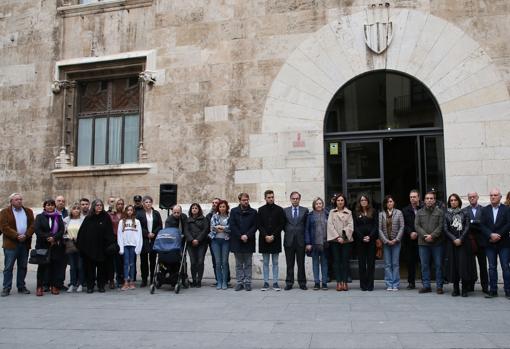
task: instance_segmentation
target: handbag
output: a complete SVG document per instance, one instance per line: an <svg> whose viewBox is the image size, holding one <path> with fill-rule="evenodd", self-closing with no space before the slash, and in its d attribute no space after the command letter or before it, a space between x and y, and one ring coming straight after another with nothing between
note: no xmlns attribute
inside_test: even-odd
<svg viewBox="0 0 510 349"><path fill-rule="evenodd" d="M49 264L51 259L50 258L50 250L48 249L33 249L30 251L30 255L28 263L31 264L42 265Z"/></svg>
<svg viewBox="0 0 510 349"><path fill-rule="evenodd" d="M105 250L106 255L111 256L118 254L120 250L120 248L117 242L110 244Z"/></svg>
<svg viewBox="0 0 510 349"><path fill-rule="evenodd" d="M65 253L67 254L71 254L79 252L78 248L76 246L75 242L71 239L67 239L64 241L65 245Z"/></svg>

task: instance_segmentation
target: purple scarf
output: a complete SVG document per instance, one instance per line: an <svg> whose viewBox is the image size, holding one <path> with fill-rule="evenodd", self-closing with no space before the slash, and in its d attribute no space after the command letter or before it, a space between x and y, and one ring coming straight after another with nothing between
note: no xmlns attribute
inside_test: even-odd
<svg viewBox="0 0 510 349"><path fill-rule="evenodd" d="M49 213L45 211L43 211L43 215L48 218L52 220L51 231L49 232L53 235L57 235L56 234L59 230L58 220L58 216L60 216L60 213L57 211L52 212L54 213Z"/></svg>

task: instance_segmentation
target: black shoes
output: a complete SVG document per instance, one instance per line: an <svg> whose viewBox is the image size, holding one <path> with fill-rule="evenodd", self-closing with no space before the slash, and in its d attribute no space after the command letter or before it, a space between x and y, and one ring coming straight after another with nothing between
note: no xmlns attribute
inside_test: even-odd
<svg viewBox="0 0 510 349"><path fill-rule="evenodd" d="M313 289L314 290L320 290L320 283L315 283Z"/></svg>
<svg viewBox="0 0 510 349"><path fill-rule="evenodd" d="M251 291L252 289L251 284L246 284L244 287L246 291Z"/></svg>
<svg viewBox="0 0 510 349"><path fill-rule="evenodd" d="M288 291L292 289L294 287L290 284L286 284L286 286L284 288L285 291Z"/></svg>
<svg viewBox="0 0 510 349"><path fill-rule="evenodd" d="M498 297L497 291L490 291L489 293L485 295L485 298L493 298Z"/></svg>
<svg viewBox="0 0 510 349"><path fill-rule="evenodd" d="M87 288L87 292L88 294L92 294L94 291L94 289L92 288Z"/></svg>
<svg viewBox="0 0 510 349"><path fill-rule="evenodd" d="M420 288L419 293L421 294L433 292L432 291L430 287L422 287L424 288Z"/></svg>
<svg viewBox="0 0 510 349"><path fill-rule="evenodd" d="M243 284L237 284L234 290L236 291L240 291L244 288Z"/></svg>
<svg viewBox="0 0 510 349"><path fill-rule="evenodd" d="M327 283L322 283L322 288L321 286L322 290L328 290L328 288Z"/></svg>
<svg viewBox="0 0 510 349"><path fill-rule="evenodd" d="M301 290L307 290L308 289L306 285L304 284L302 284L299 286Z"/></svg>
<svg viewBox="0 0 510 349"><path fill-rule="evenodd" d="M405 288L408 290L412 290L416 288L415 285L415 283L409 283L407 287Z"/></svg>
<svg viewBox="0 0 510 349"><path fill-rule="evenodd" d="M5 287L2 291L0 296L2 297L6 297L9 296L10 292L10 289L6 288Z"/></svg>
<svg viewBox="0 0 510 349"><path fill-rule="evenodd" d="M103 293L105 292L105 290L104 286L99 286L98 288L98 292Z"/></svg>
<svg viewBox="0 0 510 349"><path fill-rule="evenodd" d="M145 279L146 280L142 280L140 287L143 288L143 287L147 287L147 280Z"/></svg>
<svg viewBox="0 0 510 349"><path fill-rule="evenodd" d="M20 288L18 289L18 293L23 294L30 294L30 291L25 287Z"/></svg>

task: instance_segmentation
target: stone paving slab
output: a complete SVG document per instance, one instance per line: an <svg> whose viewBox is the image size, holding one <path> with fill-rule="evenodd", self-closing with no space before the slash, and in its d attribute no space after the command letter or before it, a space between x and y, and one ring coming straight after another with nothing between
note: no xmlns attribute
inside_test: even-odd
<svg viewBox="0 0 510 349"><path fill-rule="evenodd" d="M349 292L301 290L260 292L261 281L256 281L252 292L227 290L219 291L209 285L213 280L207 279L201 289L184 289L177 295L166 286L150 296L148 288L129 291L108 290L103 294L62 294L58 296L46 295L42 297L20 295L14 292L8 297L0 299L1 318L0 325L0 348L233 348L510 348L510 301L505 298L485 299L480 291L467 298L452 298L450 286L445 287L446 295L427 294L419 295L417 291L386 292L383 283L376 283L376 291L362 292L355 281ZM30 270L26 284L34 294L35 288L35 273Z"/></svg>

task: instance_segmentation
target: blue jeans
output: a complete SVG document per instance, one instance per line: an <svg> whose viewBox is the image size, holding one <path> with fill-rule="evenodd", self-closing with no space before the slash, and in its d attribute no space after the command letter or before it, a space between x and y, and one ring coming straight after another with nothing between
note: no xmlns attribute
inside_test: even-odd
<svg viewBox="0 0 510 349"><path fill-rule="evenodd" d="M134 281L135 275L135 246L124 246L123 262L124 266L124 276L125 280L130 281Z"/></svg>
<svg viewBox="0 0 510 349"><path fill-rule="evenodd" d="M79 285L85 286L85 277L84 273L82 260L79 252L75 252L77 253L68 254L68 261L70 265L70 284L75 287Z"/></svg>
<svg viewBox="0 0 510 349"><path fill-rule="evenodd" d="M443 288L442 263L442 248L443 250L442 244L437 246L419 246L419 253L421 264L422 278L423 288L431 288L430 279L430 264L432 258L435 266L436 280L436 288Z"/></svg>
<svg viewBox="0 0 510 349"><path fill-rule="evenodd" d="M216 268L216 276L217 286L221 287L223 286L227 287L228 264L228 260L230 248L230 242L231 241L219 238L214 238L211 243L211 246L214 252Z"/></svg>
<svg viewBox="0 0 510 349"><path fill-rule="evenodd" d="M497 270L497 259L499 254L499 258L503 276L504 286L505 293L510 293L510 269L509 265L510 259L510 249L506 247L501 248L490 244L486 249L486 255L488 260L489 266L489 284L491 292L496 292L497 290L498 275Z"/></svg>
<svg viewBox="0 0 510 349"><path fill-rule="evenodd" d="M328 262L326 252L326 250L318 251L316 249L312 249L312 265L313 271L314 283L320 283L320 277L322 274L322 283L328 283ZM320 267L320 272L319 270Z"/></svg>
<svg viewBox="0 0 510 349"><path fill-rule="evenodd" d="M263 258L263 275L264 283L269 283L269 260L271 257L272 261L272 267L273 283L277 283L278 281L279 268L278 261L279 257L279 253L274 253L272 254L268 253L264 253L262 254Z"/></svg>
<svg viewBox="0 0 510 349"><path fill-rule="evenodd" d="M12 283L14 263L16 262L17 266L17 279L16 281L18 289L25 287L25 280L27 272L28 252L25 242L18 242L15 249L4 249L4 256L3 287L5 289L12 289Z"/></svg>
<svg viewBox="0 0 510 349"><path fill-rule="evenodd" d="M395 245L391 246L387 244L384 244L384 259L385 277L385 281L386 287L391 288L400 288L399 262L401 243L396 243Z"/></svg>

